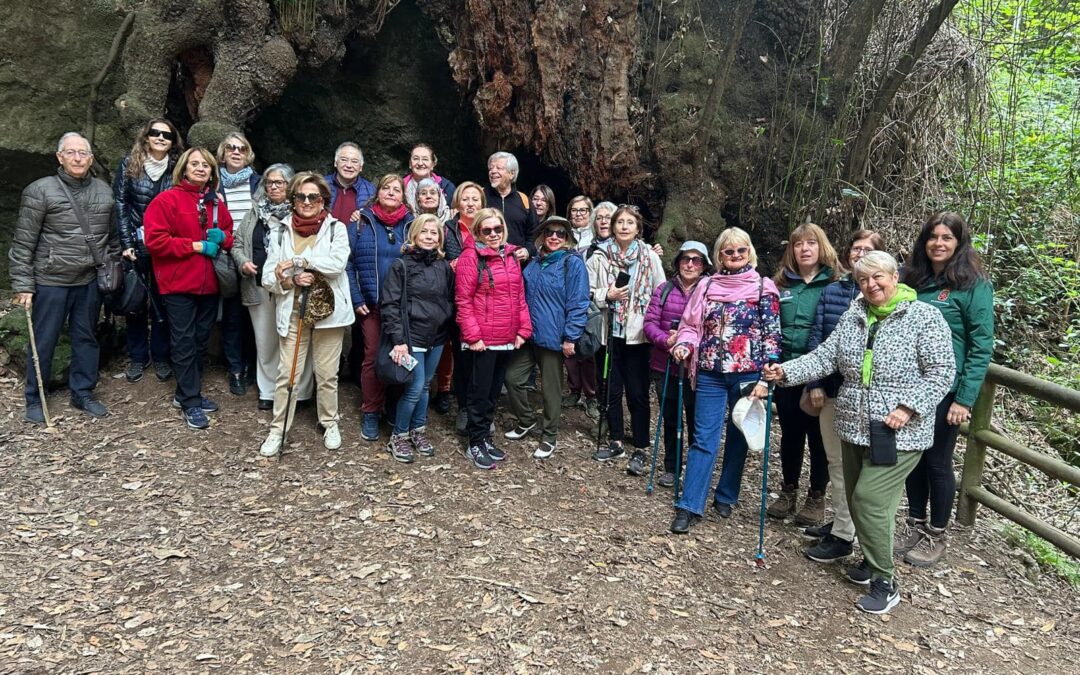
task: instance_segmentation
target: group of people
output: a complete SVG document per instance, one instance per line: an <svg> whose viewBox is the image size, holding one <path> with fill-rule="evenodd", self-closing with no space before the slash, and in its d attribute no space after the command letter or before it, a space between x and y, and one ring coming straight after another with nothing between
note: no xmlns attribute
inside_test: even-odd
<svg viewBox="0 0 1080 675"><path fill-rule="evenodd" d="M296 172L288 164L272 164L258 175L250 143L239 132L226 135L215 152L185 147L176 126L160 117L147 123L118 169L113 189L89 175L93 152L83 136L66 133L58 144L59 172L26 187L10 255L13 291L35 323L41 378L48 381L53 351L66 319L72 340L71 405L96 417L109 411L95 396L98 352L93 330L102 298L95 272L99 257L122 255L147 284L146 305L128 313L129 381L138 381L151 364L160 381L175 377L174 403L188 427L205 430L218 404L201 393L209 332L220 315L231 393L258 388L258 408L273 413L260 453L268 458L280 454L298 402L314 398L325 448L336 449L343 443L337 385L347 333L353 337L345 363L361 389L360 437L375 442L383 420L391 427L386 449L395 460L408 463L437 451L426 433L428 408L447 414L455 395L465 457L478 469L492 469L508 455L496 442L494 416L504 391L513 422L501 437L515 442L534 436L533 457L544 460L557 451L563 410L578 405L601 426L594 459L606 463L629 455L625 470L638 477L650 471L651 384L655 389L665 448L659 485L677 488L671 532L685 534L704 516L723 439L723 460L711 501L719 518L730 518L739 501L748 446L731 413L739 399L774 399L779 416L782 486L767 513L806 527L809 559L825 563L847 558L857 537L865 558L845 574L870 589L856 604L866 612L888 612L898 601L893 554L914 565L931 566L943 557L955 490L952 458L960 424L969 416L993 351L993 292L961 215L937 213L923 225L902 271L875 231L857 231L839 255L820 226L808 223L794 228L773 278L762 276L751 234L737 227L725 228L712 246L693 240L679 245L669 279L659 246L646 244L639 209L574 196L561 218L552 189L540 184L529 194L517 191L518 163L513 154L498 152L489 157L487 183L454 183L434 172L438 158L427 143L411 148L408 174L365 180L361 148L349 141L336 148L332 173ZM43 392L27 355L26 420L41 423ZM797 491L808 446L810 483L800 507ZM898 533L893 518L906 487L909 511ZM834 518L825 524L825 491L831 482ZM539 417L530 396L537 389L543 395ZM407 370L388 387L386 370Z"/></svg>

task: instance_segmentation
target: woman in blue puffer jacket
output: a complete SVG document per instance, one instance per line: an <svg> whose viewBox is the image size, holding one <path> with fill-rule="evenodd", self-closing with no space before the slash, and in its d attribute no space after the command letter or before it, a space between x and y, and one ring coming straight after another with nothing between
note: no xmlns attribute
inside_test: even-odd
<svg viewBox="0 0 1080 675"><path fill-rule="evenodd" d="M829 562L841 559L851 554L855 530L850 514L845 493L841 442L835 430L835 400L844 378L839 373L834 373L824 379L806 384L809 407L818 413L822 439L828 461L829 479L832 485L834 520L823 525L807 527L804 534L818 541L804 551L807 558L819 562ZM849 273L839 280L825 287L819 300L808 343L808 351L812 351L829 337L860 291L853 274ZM884 240L877 232L863 229L854 233L847 249L840 257L850 270L867 252L884 249Z"/></svg>
<svg viewBox="0 0 1080 675"><path fill-rule="evenodd" d="M562 405L563 366L565 359L574 357L575 343L584 333L590 297L588 278L584 262L574 251L577 242L571 224L563 218L552 216L545 221L535 242L538 257L532 259L523 271L526 301L532 322L533 333L530 344L517 351L507 368L506 381L511 411L517 420L516 428L503 434L510 440L521 439L537 426L534 409L529 400L527 382L534 367L539 366L543 383L543 420L540 443L532 457L539 459L550 457L556 449Z"/></svg>

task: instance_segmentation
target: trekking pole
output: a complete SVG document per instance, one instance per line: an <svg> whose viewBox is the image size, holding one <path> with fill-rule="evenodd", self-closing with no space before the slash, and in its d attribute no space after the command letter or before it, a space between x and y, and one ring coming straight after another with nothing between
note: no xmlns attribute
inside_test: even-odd
<svg viewBox="0 0 1080 675"><path fill-rule="evenodd" d="M666 404L666 395L671 362L670 354L666 361L664 375L659 402L660 404L660 413L657 419L656 429L654 433L654 438L649 479L646 488L646 494L651 495L654 489L654 480L658 454L661 430L663 421L664 408Z"/></svg>
<svg viewBox="0 0 1080 675"><path fill-rule="evenodd" d="M282 434L281 450L276 457L280 459L286 445L290 421L290 412L294 387L295 383L298 359L308 298L310 286L306 286L301 289L296 338L289 379L287 387L287 395L284 424Z"/></svg>
<svg viewBox="0 0 1080 675"><path fill-rule="evenodd" d="M677 408L678 423L676 441L676 460L674 490L674 502L678 503L680 496L682 461L683 425L683 394L685 361L680 361L678 371Z"/></svg>
<svg viewBox="0 0 1080 675"><path fill-rule="evenodd" d="M598 425L596 445L596 451L599 452L601 445L601 441L609 407L609 397L610 393L608 379L610 359L610 351L612 335L612 330L611 321L607 320L605 351L600 382L598 387L601 391L599 406ZM610 315L606 318L610 319Z"/></svg>
<svg viewBox="0 0 1080 675"><path fill-rule="evenodd" d="M39 355L36 345L36 340L32 317L32 300L31 307L24 307L27 320L28 331L30 342L32 359L38 387L39 399L41 403L47 429L53 428L53 424L48 410L46 396L46 383L43 382L41 372Z"/></svg>
<svg viewBox="0 0 1080 675"><path fill-rule="evenodd" d="M758 548L755 558L755 563L758 568L765 568L764 542L764 532L766 513L766 504L768 492L768 466L770 446L770 438L772 407L772 401L774 385L771 381L768 385L768 393L765 408L765 430L763 454L762 484L759 517L759 537ZM774 358L769 363L776 363Z"/></svg>

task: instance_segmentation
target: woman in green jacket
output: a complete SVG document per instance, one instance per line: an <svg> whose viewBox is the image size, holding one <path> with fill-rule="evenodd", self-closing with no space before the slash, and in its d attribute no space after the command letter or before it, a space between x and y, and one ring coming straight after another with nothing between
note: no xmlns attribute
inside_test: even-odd
<svg viewBox="0 0 1080 675"><path fill-rule="evenodd" d="M941 212L930 217L920 230L904 273L904 282L917 291L918 299L939 309L950 327L956 364L956 376L950 391L936 408L934 442L905 482L910 512L898 536L893 551L911 565L929 567L942 559L946 549L945 531L950 520L956 491L953 455L961 423L968 421L993 353L993 289L972 242L970 229L963 217L955 213Z"/></svg>
<svg viewBox="0 0 1080 675"><path fill-rule="evenodd" d="M797 524L806 526L819 524L824 518L824 494L829 482L828 463L817 418L809 415L800 408L799 402L803 392L803 386L777 388L775 397L781 430L781 459L783 486L779 497L770 504L767 510L769 516L782 519L794 516ZM773 278L779 290L782 338L782 360L786 362L806 354L820 296L826 286L839 279L843 270L825 232L816 224L806 223L791 231L780 269ZM810 450L810 486L803 506L796 514L798 485L803 465L804 448L808 445Z"/></svg>

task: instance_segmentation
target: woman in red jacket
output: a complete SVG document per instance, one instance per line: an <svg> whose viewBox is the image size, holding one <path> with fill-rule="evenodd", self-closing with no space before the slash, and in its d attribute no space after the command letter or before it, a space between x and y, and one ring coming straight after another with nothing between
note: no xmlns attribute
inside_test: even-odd
<svg viewBox="0 0 1080 675"><path fill-rule="evenodd" d="M505 453L493 444L491 434L495 405L502 386L506 367L514 350L520 348L531 335L532 327L525 297L521 269L514 254L517 247L507 243L508 229L502 212L487 207L476 214L472 229L474 242L463 250L456 267L456 290L457 320L461 333L461 345L472 353L472 362L466 397L468 446L466 456L479 469L493 469L496 462L505 458Z"/></svg>
<svg viewBox="0 0 1080 675"><path fill-rule="evenodd" d="M190 428L205 429L210 425L206 413L218 410L217 404L201 395L201 381L208 339L215 320L218 300L218 286L212 261L222 250L231 250L233 223L227 207L216 199L218 168L214 156L205 148L191 148L181 155L174 170L173 187L153 198L144 215L144 240L150 254L158 287L163 298L169 320L172 358L176 381L173 405L182 409L185 422Z"/></svg>

